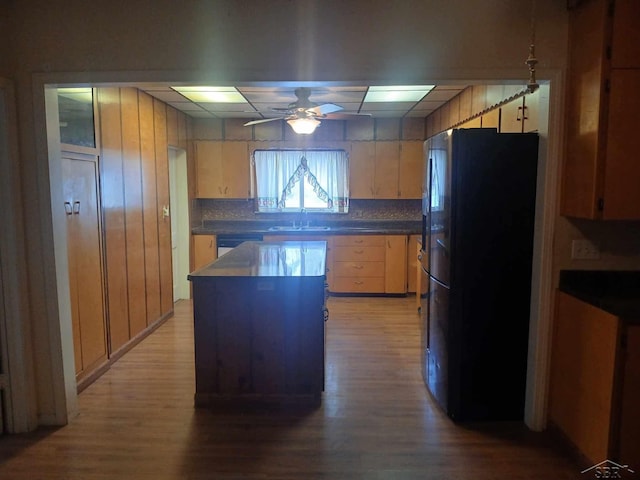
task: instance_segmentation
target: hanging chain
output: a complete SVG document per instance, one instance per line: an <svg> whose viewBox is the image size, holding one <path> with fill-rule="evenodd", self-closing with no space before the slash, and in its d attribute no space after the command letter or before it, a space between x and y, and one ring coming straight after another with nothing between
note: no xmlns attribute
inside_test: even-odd
<svg viewBox="0 0 640 480"><path fill-rule="evenodd" d="M527 90L530 94L534 92L540 87L536 80L536 70L535 68L538 61L535 55L536 7L536 0L532 0L531 13L531 26L529 52L528 58L524 63L528 65L529 71L529 79L527 85Z"/></svg>

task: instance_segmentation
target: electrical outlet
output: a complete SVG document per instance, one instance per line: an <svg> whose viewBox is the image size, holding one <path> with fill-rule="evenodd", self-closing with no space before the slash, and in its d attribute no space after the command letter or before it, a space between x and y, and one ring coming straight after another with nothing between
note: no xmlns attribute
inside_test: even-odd
<svg viewBox="0 0 640 480"><path fill-rule="evenodd" d="M600 253L599 246L593 242L589 240L582 239L580 240L573 240L572 242L571 259L600 259Z"/></svg>

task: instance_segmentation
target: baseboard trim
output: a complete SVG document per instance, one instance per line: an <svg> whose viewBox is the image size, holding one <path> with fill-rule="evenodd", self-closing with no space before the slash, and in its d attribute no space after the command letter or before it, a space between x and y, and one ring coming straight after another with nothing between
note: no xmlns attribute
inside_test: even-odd
<svg viewBox="0 0 640 480"><path fill-rule="evenodd" d="M79 394L109 370L113 364L152 333L166 322L170 318L174 315L174 309L171 310L149 325L117 350L111 354L107 360L98 366L92 371L78 380L77 387L77 393Z"/></svg>

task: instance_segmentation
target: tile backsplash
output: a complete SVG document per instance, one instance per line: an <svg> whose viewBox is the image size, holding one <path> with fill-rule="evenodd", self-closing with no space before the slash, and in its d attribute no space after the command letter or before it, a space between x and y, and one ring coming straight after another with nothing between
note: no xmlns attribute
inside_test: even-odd
<svg viewBox="0 0 640 480"><path fill-rule="evenodd" d="M329 221L370 220L421 220L421 200L350 200L349 212L345 214L307 213L306 218L313 222ZM277 220L287 221L296 220L300 217L300 213L256 213L254 200L235 200L195 199L192 214L192 226L200 226L203 222L219 220Z"/></svg>

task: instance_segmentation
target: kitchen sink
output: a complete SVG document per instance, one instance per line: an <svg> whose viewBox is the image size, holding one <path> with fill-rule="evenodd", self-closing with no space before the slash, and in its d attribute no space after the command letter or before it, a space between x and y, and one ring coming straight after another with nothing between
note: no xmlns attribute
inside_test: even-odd
<svg viewBox="0 0 640 480"><path fill-rule="evenodd" d="M309 231L328 231L332 228L328 226L294 226L288 225L290 226L273 226L268 228L269 231L292 232Z"/></svg>

